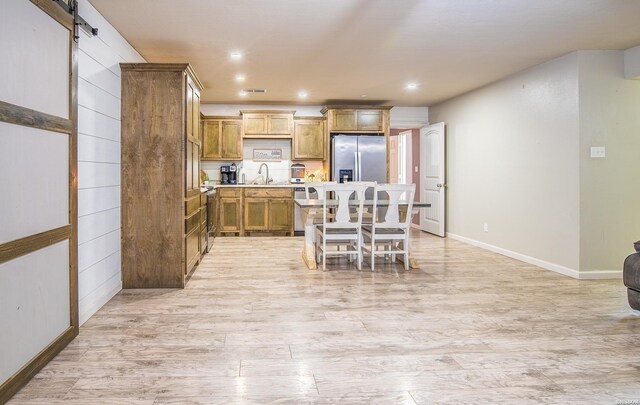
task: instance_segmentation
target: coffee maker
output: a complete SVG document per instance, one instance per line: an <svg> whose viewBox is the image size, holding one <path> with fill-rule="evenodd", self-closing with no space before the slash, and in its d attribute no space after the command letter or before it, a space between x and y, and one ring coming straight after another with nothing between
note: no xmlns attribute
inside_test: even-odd
<svg viewBox="0 0 640 405"><path fill-rule="evenodd" d="M237 184L237 169L235 163L229 166L230 165L221 166L220 169L221 174L220 178L221 180L221 184Z"/></svg>
<svg viewBox="0 0 640 405"><path fill-rule="evenodd" d="M220 176L221 184L230 184L229 181L230 166L222 166L220 167L220 171L221 175Z"/></svg>

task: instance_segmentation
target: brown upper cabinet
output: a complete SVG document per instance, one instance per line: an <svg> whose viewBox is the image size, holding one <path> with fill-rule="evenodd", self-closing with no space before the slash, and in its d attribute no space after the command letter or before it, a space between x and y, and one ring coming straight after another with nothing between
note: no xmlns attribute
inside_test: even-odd
<svg viewBox="0 0 640 405"><path fill-rule="evenodd" d="M241 160L243 151L242 144L242 121L237 117L205 117L203 120L202 129L203 137L202 160Z"/></svg>
<svg viewBox="0 0 640 405"><path fill-rule="evenodd" d="M347 108L341 107L326 107L321 112L327 116L328 132L387 132L388 124L388 119L390 107L363 108L351 107Z"/></svg>
<svg viewBox="0 0 640 405"><path fill-rule="evenodd" d="M293 132L293 115L296 111L267 111L246 110L241 111L243 123L243 137L256 137L258 138L271 137L282 138L291 137Z"/></svg>
<svg viewBox="0 0 640 405"><path fill-rule="evenodd" d="M293 148L293 160L303 160L324 159L324 118L295 118L294 123Z"/></svg>

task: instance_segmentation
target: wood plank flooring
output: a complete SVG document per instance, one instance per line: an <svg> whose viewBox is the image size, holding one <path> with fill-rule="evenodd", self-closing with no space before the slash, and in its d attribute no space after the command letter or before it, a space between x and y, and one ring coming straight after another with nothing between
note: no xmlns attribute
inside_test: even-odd
<svg viewBox="0 0 640 405"><path fill-rule="evenodd" d="M403 267L377 261L375 274L345 262L334 262L327 272L306 270L301 257L303 238L219 238L184 290L124 290L81 327L79 336L12 399L11 404L203 404L249 403L431 404L444 403L615 403L619 400L640 400L640 313L632 311L626 303L626 291L621 280L579 281L464 244L415 232L412 247L419 264L418 270L404 271Z"/></svg>

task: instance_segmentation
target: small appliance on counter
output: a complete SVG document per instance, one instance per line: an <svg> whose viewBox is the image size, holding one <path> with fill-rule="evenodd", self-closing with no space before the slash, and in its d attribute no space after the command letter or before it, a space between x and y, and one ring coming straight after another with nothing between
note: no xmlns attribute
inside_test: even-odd
<svg viewBox="0 0 640 405"><path fill-rule="evenodd" d="M237 168L235 164L236 163L232 163L230 167L229 165L229 184L237 184Z"/></svg>
<svg viewBox="0 0 640 405"><path fill-rule="evenodd" d="M291 165L291 173L290 178L291 178L290 182L293 183L304 183L305 181L305 164L296 163Z"/></svg>
<svg viewBox="0 0 640 405"><path fill-rule="evenodd" d="M229 181L230 166L221 166L220 169L221 177L220 175L221 184L230 184Z"/></svg>
<svg viewBox="0 0 640 405"><path fill-rule="evenodd" d="M221 177L220 175L221 184L237 184L237 168L234 162L233 164L229 165L225 165L220 167Z"/></svg>

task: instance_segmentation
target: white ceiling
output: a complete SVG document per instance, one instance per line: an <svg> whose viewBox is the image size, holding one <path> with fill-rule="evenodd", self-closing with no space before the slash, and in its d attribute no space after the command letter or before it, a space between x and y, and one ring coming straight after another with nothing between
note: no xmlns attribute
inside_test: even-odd
<svg viewBox="0 0 640 405"><path fill-rule="evenodd" d="M484 85L523 69L575 50L626 49L640 44L640 0L134 0L89 0L148 62L190 62L204 85L203 101L211 103L296 104L376 103L399 106L427 106ZM242 87L265 88L268 92L241 97L237 94ZM238 62L230 61L229 52L241 50L245 56ZM243 72L247 78L244 84L235 83L234 76ZM419 84L417 91L409 91L404 87L409 81ZM297 99L297 92L305 89L309 94L306 100Z"/></svg>

